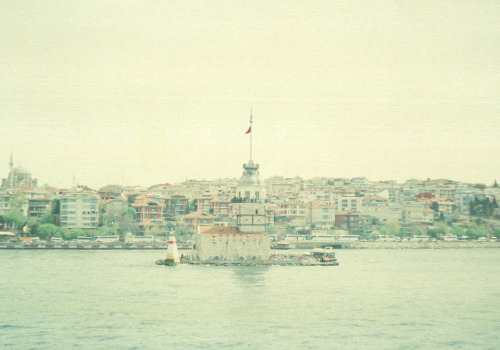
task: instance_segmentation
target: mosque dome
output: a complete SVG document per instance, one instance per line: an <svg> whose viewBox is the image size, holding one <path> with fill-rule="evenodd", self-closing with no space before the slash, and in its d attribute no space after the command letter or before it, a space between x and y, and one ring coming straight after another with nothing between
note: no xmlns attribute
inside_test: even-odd
<svg viewBox="0 0 500 350"><path fill-rule="evenodd" d="M24 168L20 167L15 167L13 170L14 173L19 174L30 174L30 172Z"/></svg>

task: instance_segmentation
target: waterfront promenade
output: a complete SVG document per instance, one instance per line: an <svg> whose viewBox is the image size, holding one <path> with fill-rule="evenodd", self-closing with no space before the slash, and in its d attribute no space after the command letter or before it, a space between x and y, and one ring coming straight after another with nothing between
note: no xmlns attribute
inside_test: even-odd
<svg viewBox="0 0 500 350"><path fill-rule="evenodd" d="M351 243L342 248L361 249L448 249L471 248L500 248L500 242L491 242L469 241L443 242L445 241L414 242L410 241L396 242L381 242L379 241L361 242Z"/></svg>
<svg viewBox="0 0 500 350"><path fill-rule="evenodd" d="M334 243L335 249L439 249L482 248L500 248L500 242L496 241L463 241L449 242L439 241L417 242L411 241L393 242L371 241L357 241L359 242L339 243ZM0 249L55 249L59 250L72 249L88 250L103 249L122 249L141 250L146 249L167 250L167 244L149 245L127 245L119 243L111 244L97 244L87 245L65 244L60 245L15 243L0 242ZM329 244L324 242L316 242L316 244L311 244L306 247L295 247L301 250L306 250L324 246ZM179 250L193 250L190 248L179 247Z"/></svg>

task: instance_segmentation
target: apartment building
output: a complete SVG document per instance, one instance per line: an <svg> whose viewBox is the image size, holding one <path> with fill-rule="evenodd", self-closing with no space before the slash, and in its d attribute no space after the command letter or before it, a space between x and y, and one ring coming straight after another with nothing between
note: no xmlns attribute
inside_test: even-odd
<svg viewBox="0 0 500 350"><path fill-rule="evenodd" d="M313 225L318 228L323 230L327 230L332 228L335 224L335 207L332 205L320 205L312 203L309 203L307 207L307 214L306 223L309 225Z"/></svg>
<svg viewBox="0 0 500 350"><path fill-rule="evenodd" d="M36 198L32 198L28 199L28 207L27 214L28 212L28 217L38 218L42 217L42 215L46 214L50 214L52 210L52 199L51 199L47 197L34 197Z"/></svg>
<svg viewBox="0 0 500 350"><path fill-rule="evenodd" d="M288 201L286 202L278 203L277 208L276 216L284 219L285 221L294 225L302 226L306 224L307 211L307 207L306 203L299 201Z"/></svg>
<svg viewBox="0 0 500 350"><path fill-rule="evenodd" d="M139 224L146 222L159 223L163 223L163 211L165 207L164 201L160 199L148 197L143 195L142 197L138 197L132 205L136 212L136 219Z"/></svg>
<svg viewBox="0 0 500 350"><path fill-rule="evenodd" d="M96 193L88 191L73 191L75 192L70 192L62 196L60 200L60 225L64 227L75 228L94 228L98 227L98 207L99 197Z"/></svg>

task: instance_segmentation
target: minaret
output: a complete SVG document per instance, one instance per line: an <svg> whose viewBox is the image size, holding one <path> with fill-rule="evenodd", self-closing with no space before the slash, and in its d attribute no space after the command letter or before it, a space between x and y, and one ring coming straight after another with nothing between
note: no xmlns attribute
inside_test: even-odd
<svg viewBox="0 0 500 350"><path fill-rule="evenodd" d="M14 188L14 177L13 164L14 166L13 160L13 156L11 152L10 159L10 164L9 162L10 168L10 188Z"/></svg>
<svg viewBox="0 0 500 350"><path fill-rule="evenodd" d="M252 163L252 135L253 135L251 131L253 123L253 119L252 110L251 108L250 121L250 129L249 127L250 135L250 163Z"/></svg>

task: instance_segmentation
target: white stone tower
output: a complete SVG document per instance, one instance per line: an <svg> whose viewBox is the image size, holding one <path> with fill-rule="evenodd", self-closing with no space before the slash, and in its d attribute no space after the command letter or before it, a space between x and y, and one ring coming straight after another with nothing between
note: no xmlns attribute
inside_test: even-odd
<svg viewBox="0 0 500 350"><path fill-rule="evenodd" d="M250 121L250 127L246 134L250 133L250 158L249 162L243 165L244 171L240 179L236 188L236 196L233 204L237 209L237 225L240 232L245 233L264 233L266 226L266 210L265 206L266 192L265 186L261 181L259 175L259 164L253 162L252 157L252 128L253 120L251 112Z"/></svg>

